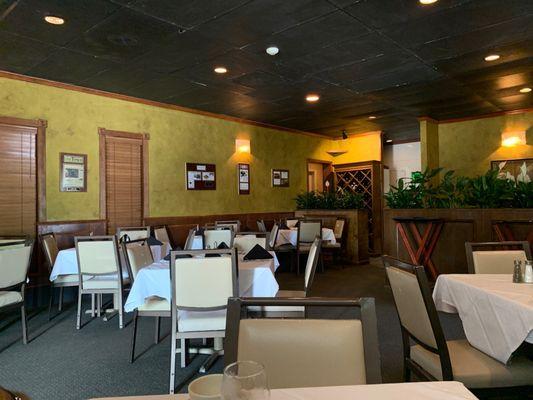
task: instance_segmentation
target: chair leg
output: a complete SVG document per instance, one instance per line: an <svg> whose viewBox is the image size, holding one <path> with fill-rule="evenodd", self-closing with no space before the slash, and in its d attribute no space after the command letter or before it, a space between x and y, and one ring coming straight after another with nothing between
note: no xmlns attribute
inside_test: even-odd
<svg viewBox="0 0 533 400"><path fill-rule="evenodd" d="M174 326L172 327L171 350L171 357L170 374L170 378L169 393L173 395L175 388L175 378L176 356L176 340L177 342L176 333L176 327Z"/></svg>
<svg viewBox="0 0 533 400"><path fill-rule="evenodd" d="M404 358L403 374L404 382L410 382L411 380L411 371L407 364L406 360Z"/></svg>
<svg viewBox="0 0 533 400"><path fill-rule="evenodd" d="M122 292L119 292L117 296L119 305L118 303L119 311L118 309L119 315L119 329L123 329L124 325L123 321L124 317L124 310L123 303Z"/></svg>
<svg viewBox="0 0 533 400"><path fill-rule="evenodd" d="M79 330L81 326L81 316L82 298L82 293L80 289L78 295L78 299L77 316L76 329ZM94 309L93 310L94 312Z"/></svg>
<svg viewBox="0 0 533 400"><path fill-rule="evenodd" d="M93 292L91 295L91 317L95 318L95 295Z"/></svg>
<svg viewBox="0 0 533 400"><path fill-rule="evenodd" d="M48 314L48 321L52 320L51 319L51 311L53 303L54 287L52 284L50 287L49 303Z"/></svg>
<svg viewBox="0 0 533 400"><path fill-rule="evenodd" d="M319 260L321 268L321 272L324 273L325 271L324 260L322 252L320 255L319 253Z"/></svg>
<svg viewBox="0 0 533 400"><path fill-rule="evenodd" d="M58 311L62 312L63 300L63 287L60 287L59 300Z"/></svg>
<svg viewBox="0 0 533 400"><path fill-rule="evenodd" d="M160 329L161 321L160 317L155 317L155 334L154 343L157 344L159 343L160 335Z"/></svg>
<svg viewBox="0 0 533 400"><path fill-rule="evenodd" d="M138 316L138 312L137 308L134 312L133 319L133 332L132 337L131 348L130 363L133 363L135 359L135 350L136 340L137 330Z"/></svg>
<svg viewBox="0 0 533 400"><path fill-rule="evenodd" d="M180 339L180 349L181 367L184 368L185 368L188 360L188 355L187 340L185 339Z"/></svg>
<svg viewBox="0 0 533 400"><path fill-rule="evenodd" d="M102 301L102 295L100 294L96 294L96 315L99 319L101 317Z"/></svg>
<svg viewBox="0 0 533 400"><path fill-rule="evenodd" d="M25 306L26 305L22 304L21 309L21 316L22 330L22 334L23 344L27 344L28 343L27 326L27 319L25 310Z"/></svg>
<svg viewBox="0 0 533 400"><path fill-rule="evenodd" d="M298 251L296 254L296 271L297 277L300 273L300 254Z"/></svg>

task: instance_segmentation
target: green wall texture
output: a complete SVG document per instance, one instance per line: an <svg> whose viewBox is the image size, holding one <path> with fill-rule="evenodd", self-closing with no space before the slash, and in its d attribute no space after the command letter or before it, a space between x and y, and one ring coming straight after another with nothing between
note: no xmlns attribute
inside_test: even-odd
<svg viewBox="0 0 533 400"><path fill-rule="evenodd" d="M173 110L33 83L0 77L0 115L31 119L44 119L49 123L46 132L46 193L47 221L99 219L99 151L98 128L124 131L149 133L149 182L150 216L169 216L280 211L294 210L294 198L298 192L306 189L306 158L329 160L330 140L266 128ZM88 154L88 191L84 193L69 193L59 192L59 152ZM217 189L213 191L187 191L185 187L185 162L213 163L217 165ZM251 170L251 194L238 196L237 191L237 162L249 162ZM270 175L271 168L290 169L290 188L271 188ZM251 154L235 154L235 138L248 138L251 142Z"/></svg>
<svg viewBox="0 0 533 400"><path fill-rule="evenodd" d="M442 123L438 125L438 153L439 165L447 169L454 169L458 175L472 176L485 173L490 167L490 160L533 158L533 111L453 123ZM513 147L501 147L501 134L508 131L526 131L526 145L520 145Z"/></svg>

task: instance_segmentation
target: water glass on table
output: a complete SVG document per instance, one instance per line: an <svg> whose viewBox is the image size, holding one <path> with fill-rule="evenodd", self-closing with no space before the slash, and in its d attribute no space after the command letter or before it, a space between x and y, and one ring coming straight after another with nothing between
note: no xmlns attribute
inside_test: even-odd
<svg viewBox="0 0 533 400"><path fill-rule="evenodd" d="M223 400L268 400L270 397L270 391L268 387L265 368L259 363L252 361L238 361L227 366L224 370L221 389L221 396Z"/></svg>

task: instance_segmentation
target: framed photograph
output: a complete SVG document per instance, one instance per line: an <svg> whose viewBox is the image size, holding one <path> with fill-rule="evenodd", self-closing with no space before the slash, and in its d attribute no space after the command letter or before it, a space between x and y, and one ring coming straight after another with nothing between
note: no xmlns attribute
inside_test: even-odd
<svg viewBox="0 0 533 400"><path fill-rule="evenodd" d="M526 159L504 160L497 160L491 161L491 169L498 171L498 177L502 179L507 179L511 180L515 182L531 182L533 179L533 158Z"/></svg>
<svg viewBox="0 0 533 400"><path fill-rule="evenodd" d="M87 154L60 153L60 192L87 192Z"/></svg>
<svg viewBox="0 0 533 400"><path fill-rule="evenodd" d="M272 186L275 187L289 187L289 170L277 169L272 169Z"/></svg>
<svg viewBox="0 0 533 400"><path fill-rule="evenodd" d="M187 190L216 190L216 164L192 163L186 163L186 186Z"/></svg>
<svg viewBox="0 0 533 400"><path fill-rule="evenodd" d="M240 163L239 165L238 163L238 191L239 195L246 195L250 194L250 168L249 164L244 164Z"/></svg>

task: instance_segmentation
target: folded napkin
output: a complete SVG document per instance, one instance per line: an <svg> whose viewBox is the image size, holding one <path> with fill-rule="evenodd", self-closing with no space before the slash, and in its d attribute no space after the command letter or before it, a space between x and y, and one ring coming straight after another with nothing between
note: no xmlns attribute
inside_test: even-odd
<svg viewBox="0 0 533 400"><path fill-rule="evenodd" d="M229 247L225 242L221 242L217 247L217 249L228 249Z"/></svg>
<svg viewBox="0 0 533 400"><path fill-rule="evenodd" d="M284 222L281 222L279 225L279 229L287 230L290 229Z"/></svg>
<svg viewBox="0 0 533 400"><path fill-rule="evenodd" d="M177 254L176 259L181 258L192 258L192 256L188 254L183 254L185 255L178 255ZM168 255L163 258L163 260L170 261L170 252ZM181 247L177 246L178 247L174 250L181 250Z"/></svg>
<svg viewBox="0 0 533 400"><path fill-rule="evenodd" d="M273 259L273 256L266 250L261 246L257 244L242 258L245 260L254 260L269 259Z"/></svg>
<svg viewBox="0 0 533 400"><path fill-rule="evenodd" d="M159 241L159 240L152 236L149 236L146 241L146 243L150 246L152 246L159 245L159 246L163 245L163 242Z"/></svg>

